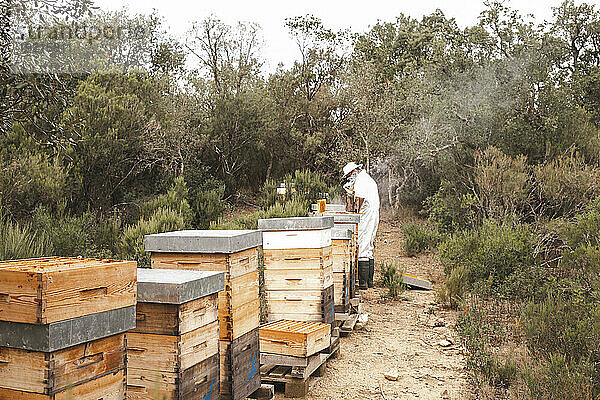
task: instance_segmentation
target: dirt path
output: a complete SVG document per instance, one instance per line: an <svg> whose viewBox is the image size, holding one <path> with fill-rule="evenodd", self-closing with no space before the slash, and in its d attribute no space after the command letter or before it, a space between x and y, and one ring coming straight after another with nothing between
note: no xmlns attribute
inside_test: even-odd
<svg viewBox="0 0 600 400"><path fill-rule="evenodd" d="M312 378L309 400L367 399L384 399L380 390L380 384L387 400L400 399L469 399L473 397L469 386L464 357L459 347L456 335L452 329L456 319L456 313L444 311L435 305L435 292L407 291L401 300L392 300L385 297L386 289L376 288L363 292L363 310L369 314L369 323L362 329L354 332L348 337L342 339L340 356L329 362L326 374L321 378ZM426 256L411 258L402 256L400 227L384 219L379 226L375 257L377 263L384 261L397 261L410 273L425 277L435 284L439 283L443 275L441 268L432 257ZM386 380L383 374L396 369L400 378L395 382ZM454 344L445 348L437 344L446 338ZM276 399L284 399L283 394L278 393Z"/></svg>

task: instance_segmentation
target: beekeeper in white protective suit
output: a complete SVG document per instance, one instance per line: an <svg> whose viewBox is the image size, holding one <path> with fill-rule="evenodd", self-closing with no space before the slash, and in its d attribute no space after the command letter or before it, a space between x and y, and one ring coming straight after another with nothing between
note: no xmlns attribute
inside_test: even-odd
<svg viewBox="0 0 600 400"><path fill-rule="evenodd" d="M374 241L378 226L379 220L379 211L380 203L377 184L361 165L351 162L343 168L343 174L347 181L343 188L354 194L358 212L361 214L358 229L358 257L359 289L366 289L373 286L374 268L373 248L374 250Z"/></svg>

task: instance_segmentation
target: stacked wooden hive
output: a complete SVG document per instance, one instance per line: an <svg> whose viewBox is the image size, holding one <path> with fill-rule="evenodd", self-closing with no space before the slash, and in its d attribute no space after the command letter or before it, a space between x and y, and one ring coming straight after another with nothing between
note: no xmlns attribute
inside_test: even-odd
<svg viewBox="0 0 600 400"><path fill-rule="evenodd" d="M228 231L194 231L182 231L146 236L145 241L146 250L151 252L151 268L225 272L225 289L219 293L220 371L220 392L223 399L244 399L257 390L260 386L259 361L259 335L260 309L258 267L258 254L262 241L261 232L248 230Z"/></svg>
<svg viewBox="0 0 600 400"><path fill-rule="evenodd" d="M218 293L224 289L224 273L180 270L146 269L138 269L138 301L136 313L137 327L127 334L127 350L128 354L127 379L128 399L202 400L218 398L219 388L219 344Z"/></svg>
<svg viewBox="0 0 600 400"><path fill-rule="evenodd" d="M0 399L33 399L124 400L126 395L126 345L125 332L135 327L136 281L136 262L71 258L45 258L40 259L0 262Z"/></svg>
<svg viewBox="0 0 600 400"><path fill-rule="evenodd" d="M259 220L259 227L263 233L265 292L267 307L267 319L271 322L283 319L331 323L335 320L333 292L333 271L331 253L331 232L333 225L333 217L301 217L297 218L283 218Z"/></svg>
<svg viewBox="0 0 600 400"><path fill-rule="evenodd" d="M360 214L345 211L345 205L339 204L326 204L325 211L324 213L318 213L316 204L312 204L313 216L332 216L334 219L334 228L352 231L352 238L350 244L350 267L349 276L347 277L349 293L350 298L354 298L358 292L357 287L358 265L358 225L360 221Z"/></svg>
<svg viewBox="0 0 600 400"><path fill-rule="evenodd" d="M353 277L351 272L352 250L352 242L353 234L352 230L339 228L332 229L332 254L334 290L335 311L338 313L348 313L350 305L350 288L353 283Z"/></svg>

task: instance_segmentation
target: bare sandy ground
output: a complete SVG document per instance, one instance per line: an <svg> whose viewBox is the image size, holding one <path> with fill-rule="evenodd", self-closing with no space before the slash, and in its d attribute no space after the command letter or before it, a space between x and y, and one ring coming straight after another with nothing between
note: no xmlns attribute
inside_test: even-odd
<svg viewBox="0 0 600 400"><path fill-rule="evenodd" d="M386 297L386 289L378 287L363 292L363 311L369 313L369 322L364 328L354 331L348 338L342 338L340 356L329 361L326 374L320 378L312 378L308 400L375 399L470 399L474 397L465 365L465 358L456 334L452 329L457 317L456 313L443 310L436 304L434 291L406 291L400 299L394 300ZM383 218L379 228L375 255L377 263L384 261L395 262L404 267L407 272L418 275L430 280L436 285L443 279L443 270L433 256L405 257L401 245L401 227ZM397 370L399 377L397 381L386 380L384 374ZM275 399L284 399L283 393L278 392ZM452 344L444 343L445 347L441 345L441 341L448 341Z"/></svg>

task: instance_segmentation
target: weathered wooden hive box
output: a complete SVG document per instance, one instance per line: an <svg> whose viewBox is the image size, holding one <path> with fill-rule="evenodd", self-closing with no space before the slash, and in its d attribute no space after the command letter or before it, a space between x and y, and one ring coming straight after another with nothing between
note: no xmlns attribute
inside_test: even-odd
<svg viewBox="0 0 600 400"><path fill-rule="evenodd" d="M0 399L43 399L124 400L126 395L126 345L125 332L135 327L136 279L136 262L74 258L42 258L36 259L0 262Z"/></svg>
<svg viewBox="0 0 600 400"><path fill-rule="evenodd" d="M331 232L333 225L333 217L300 217L296 218L259 219L259 227L263 233L265 292L267 307L267 317L269 322L285 319L331 323L334 319L333 278L333 270L331 252Z"/></svg>
<svg viewBox="0 0 600 400"><path fill-rule="evenodd" d="M309 322L286 320L281 320L260 327L260 352L299 357L307 357L327 348L330 344L331 340L331 325L317 322Z"/></svg>
<svg viewBox="0 0 600 400"><path fill-rule="evenodd" d="M350 287L353 281L351 272L352 258L351 247L353 231L346 229L334 228L332 231L332 257L334 280L334 296L335 312L344 313L348 312L350 304Z"/></svg>
<svg viewBox="0 0 600 400"><path fill-rule="evenodd" d="M262 244L262 236L259 230L188 230L145 236L145 250L151 252L151 268L224 272L225 278L224 290L218 294L218 304L220 343L220 390L222 399L244 399L260 387L258 326L260 322L260 308L258 268L259 250Z"/></svg>
<svg viewBox="0 0 600 400"><path fill-rule="evenodd" d="M155 269L138 269L138 301L136 315L137 325L135 329L127 333L127 350L128 354L127 375L127 399L172 399L176 400L217 399L219 392L219 344L218 293L224 289L224 274L219 272Z"/></svg>
<svg viewBox="0 0 600 400"><path fill-rule="evenodd" d="M350 252L351 256L350 263L350 277L349 292L350 298L353 298L357 292L356 287L356 282L358 274L357 267L358 269L358 225L360 221L360 214L345 212L333 212L328 211L318 216L330 216L334 218L334 228L339 229L352 231L352 238L350 244ZM342 205L334 205L338 207Z"/></svg>

